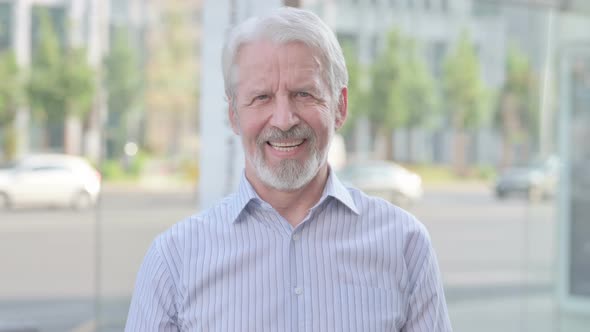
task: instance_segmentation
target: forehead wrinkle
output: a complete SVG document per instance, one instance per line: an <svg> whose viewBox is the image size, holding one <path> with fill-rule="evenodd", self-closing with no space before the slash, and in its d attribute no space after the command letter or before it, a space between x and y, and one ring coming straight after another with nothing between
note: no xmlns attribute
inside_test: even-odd
<svg viewBox="0 0 590 332"><path fill-rule="evenodd" d="M299 61L296 63L290 61L290 57L288 53L286 61L287 63L288 82L289 86L296 89L311 90L317 92L321 91L323 81L321 73L321 63L316 56L304 58L305 60L303 64Z"/></svg>
<svg viewBox="0 0 590 332"><path fill-rule="evenodd" d="M237 88L238 93L246 96L244 97L251 97L254 95L268 93L271 88L271 80L266 69L256 69L256 65L246 65L239 68L242 75L238 77Z"/></svg>

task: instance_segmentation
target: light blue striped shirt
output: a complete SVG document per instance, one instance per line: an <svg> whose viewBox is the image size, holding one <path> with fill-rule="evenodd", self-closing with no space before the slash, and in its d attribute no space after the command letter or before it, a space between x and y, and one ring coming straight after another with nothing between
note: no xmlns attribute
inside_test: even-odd
<svg viewBox="0 0 590 332"><path fill-rule="evenodd" d="M346 189L331 171L320 202L309 211L303 222L294 228L268 204L259 197L244 176L237 192L210 209L177 224L156 238L148 251L139 271L125 331L420 331L424 332L451 331L437 261L426 228L407 212L381 199L370 197L353 188Z"/></svg>

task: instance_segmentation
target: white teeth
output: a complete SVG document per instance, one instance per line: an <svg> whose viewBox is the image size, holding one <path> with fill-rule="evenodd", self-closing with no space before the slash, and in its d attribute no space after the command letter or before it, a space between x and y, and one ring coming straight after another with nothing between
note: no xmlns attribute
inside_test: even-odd
<svg viewBox="0 0 590 332"><path fill-rule="evenodd" d="M288 147L279 147L270 145L274 148L274 149L279 151L286 152L291 151L297 148L296 146Z"/></svg>
<svg viewBox="0 0 590 332"><path fill-rule="evenodd" d="M302 144L304 140L302 138L302 140L287 142L269 142L269 143L272 147L281 151L288 151L293 149Z"/></svg>

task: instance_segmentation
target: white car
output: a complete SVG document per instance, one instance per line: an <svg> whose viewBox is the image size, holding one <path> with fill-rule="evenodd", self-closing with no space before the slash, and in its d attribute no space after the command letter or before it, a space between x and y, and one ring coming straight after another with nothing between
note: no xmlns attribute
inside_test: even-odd
<svg viewBox="0 0 590 332"><path fill-rule="evenodd" d="M88 208L96 204L101 188L101 174L85 160L75 156L59 154L38 154L27 156L14 162L4 165L0 165L0 208L50 206L69 207L80 210Z"/></svg>
<svg viewBox="0 0 590 332"><path fill-rule="evenodd" d="M395 204L404 206L414 203L420 199L423 195L422 180L419 175L394 162L378 160L376 161L367 161L354 163L348 165L338 172L338 176L344 183L358 188L368 194L381 197Z"/></svg>

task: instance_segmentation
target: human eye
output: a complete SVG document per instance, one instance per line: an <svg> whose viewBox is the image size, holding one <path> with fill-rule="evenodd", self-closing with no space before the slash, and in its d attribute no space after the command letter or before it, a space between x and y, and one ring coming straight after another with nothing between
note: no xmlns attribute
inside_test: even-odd
<svg viewBox="0 0 590 332"><path fill-rule="evenodd" d="M264 102L271 98L270 97L268 94L259 94L261 95L256 95L251 101L250 105L257 103Z"/></svg>
<svg viewBox="0 0 590 332"><path fill-rule="evenodd" d="M313 96L309 93L304 91L300 91L296 93L296 97L306 98L311 97Z"/></svg>

